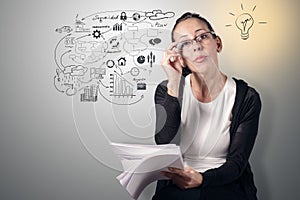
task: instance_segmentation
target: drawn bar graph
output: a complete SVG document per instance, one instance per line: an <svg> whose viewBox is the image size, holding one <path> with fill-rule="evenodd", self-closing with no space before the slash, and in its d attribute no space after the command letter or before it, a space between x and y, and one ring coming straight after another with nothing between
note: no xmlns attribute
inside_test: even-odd
<svg viewBox="0 0 300 200"><path fill-rule="evenodd" d="M133 84L132 84L128 81L122 77L118 74L110 74L110 81L111 87L110 85L111 91L109 92L111 92L110 96L123 97L131 97L135 96L133 93L133 88L134 88Z"/></svg>

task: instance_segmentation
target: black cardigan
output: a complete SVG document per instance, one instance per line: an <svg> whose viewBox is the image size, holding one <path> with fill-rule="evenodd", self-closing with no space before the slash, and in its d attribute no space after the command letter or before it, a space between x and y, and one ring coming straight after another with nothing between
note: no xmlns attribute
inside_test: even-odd
<svg viewBox="0 0 300 200"><path fill-rule="evenodd" d="M203 176L203 182L201 186L202 194L201 199L217 200L228 199L234 199L234 197L227 196L218 191L230 187L233 183L239 185L240 191L247 200L257 200L256 194L257 190L254 184L253 175L249 162L249 157L254 145L255 140L257 135L260 111L261 109L261 101L259 95L254 88L247 86L249 85L242 80L234 79L236 83L236 95L232 113L232 123L230 129L230 142L226 162L221 166L217 168L208 170L202 174ZM179 95L178 99L167 94L167 81L164 81L157 86L155 94L156 120L155 142L158 144L164 144L172 142L179 128L181 120L181 108L183 89L184 77L181 81ZM160 180L157 185L156 192L166 185L170 183L170 181Z"/></svg>

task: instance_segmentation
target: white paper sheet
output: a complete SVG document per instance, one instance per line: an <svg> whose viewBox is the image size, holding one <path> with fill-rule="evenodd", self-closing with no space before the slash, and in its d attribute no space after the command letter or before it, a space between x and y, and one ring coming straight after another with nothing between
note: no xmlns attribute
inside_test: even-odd
<svg viewBox="0 0 300 200"><path fill-rule="evenodd" d="M117 178L122 185L129 193L133 199L138 199L144 188L149 184L154 181L159 180L168 179L159 172L161 171L168 171L167 167L174 167L182 169L184 168L184 166L179 146L174 145L176 144L158 145L151 145L131 144L115 143L111 143L114 149L114 151L120 159L124 170L124 172L117 177Z"/></svg>

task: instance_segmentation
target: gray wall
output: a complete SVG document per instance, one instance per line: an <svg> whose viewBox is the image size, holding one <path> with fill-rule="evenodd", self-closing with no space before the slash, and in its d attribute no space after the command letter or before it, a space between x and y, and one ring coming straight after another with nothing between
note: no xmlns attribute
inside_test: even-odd
<svg viewBox="0 0 300 200"><path fill-rule="evenodd" d="M220 56L220 66L228 75L245 79L260 92L263 105L259 133L251 159L260 200L300 199L299 183L300 177L298 171L300 164L298 152L300 139L298 127L300 109L298 102L300 96L299 87L299 43L298 24L300 3L296 0L230 1L213 0L209 1L190 0L180 1L118 1L113 0L107 1L25 1L5 0L0 3L1 36L0 41L0 86L1 90L0 117L0 199L14 200L19 199L25 200L84 199L88 200L97 199L130 199L129 195L120 185L115 178L119 173L119 163L108 147L106 139L125 142L134 142L153 143L151 139L154 121L153 103L151 97L153 93L153 86L142 105L118 107L99 99L96 107L92 104L79 104L72 98L59 93L53 86L53 77L55 73L55 65L53 57L53 51L58 40L55 28L73 22L76 14L87 15L98 11L128 9L133 9L149 11L157 8L167 11L173 11L178 15L188 10L199 12L209 19L223 39L224 48ZM255 25L248 41L242 41L236 29L224 26L234 22L229 12L236 13L241 11L240 3L247 9L257 6L253 14L258 21L267 21L266 25ZM153 193L154 184L150 184L139 199L149 199ZM130 133L132 127L136 128L132 132L144 130L143 135L123 136ZM122 118L128 118L130 115L132 124L126 125L122 124ZM137 115L145 119L139 123ZM157 79L164 79L163 75Z"/></svg>

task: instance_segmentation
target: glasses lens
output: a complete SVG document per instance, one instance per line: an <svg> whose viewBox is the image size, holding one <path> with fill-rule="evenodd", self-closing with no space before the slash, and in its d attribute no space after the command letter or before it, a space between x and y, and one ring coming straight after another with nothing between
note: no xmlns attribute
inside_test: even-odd
<svg viewBox="0 0 300 200"><path fill-rule="evenodd" d="M183 51L187 52L190 51L190 50L193 45L193 41L197 42L195 43L206 44L207 41L208 43L208 40L212 38L212 34L214 33L210 32L207 32L202 34L201 34L194 39L192 40L186 40L182 42L179 42L177 46L177 48L179 51Z"/></svg>
<svg viewBox="0 0 300 200"><path fill-rule="evenodd" d="M179 42L177 46L177 47L179 51L186 51L187 50L192 46L193 40L185 40L187 41Z"/></svg>

